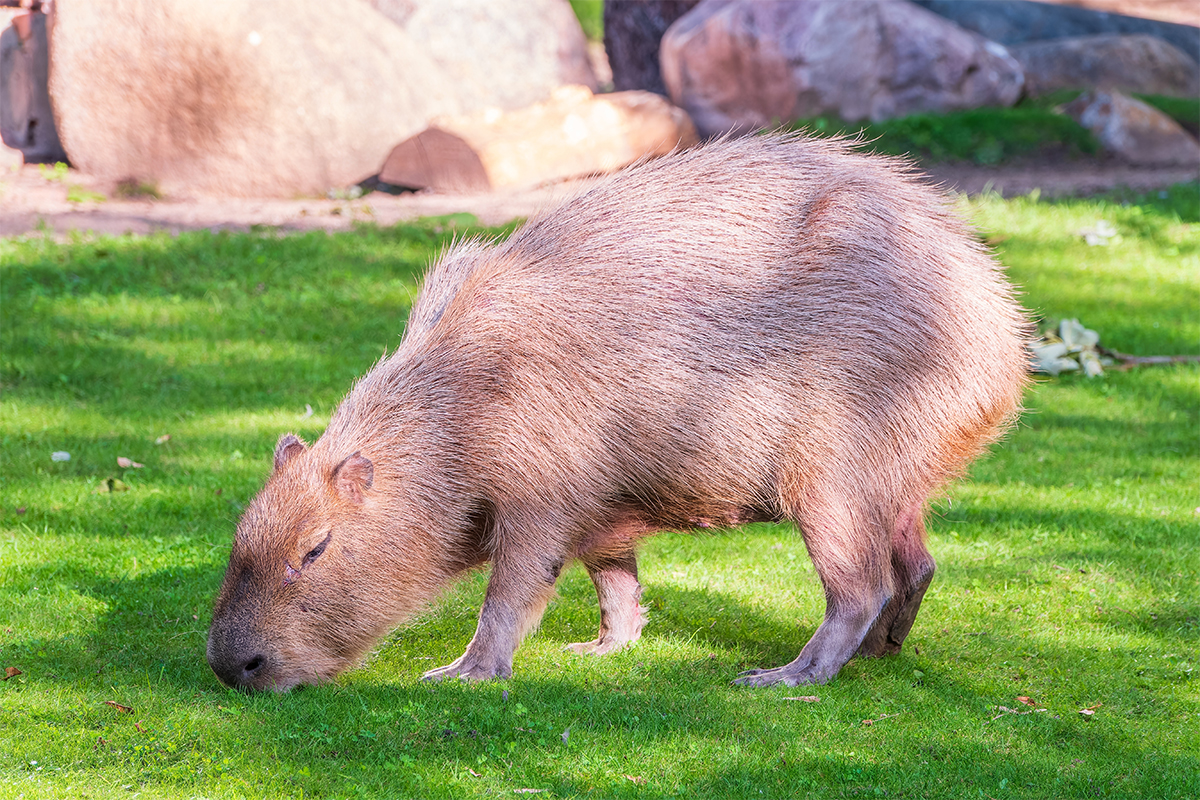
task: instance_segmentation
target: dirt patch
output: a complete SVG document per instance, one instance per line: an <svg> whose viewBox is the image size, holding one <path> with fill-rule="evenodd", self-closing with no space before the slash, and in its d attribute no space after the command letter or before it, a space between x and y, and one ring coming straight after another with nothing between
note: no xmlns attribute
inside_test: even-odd
<svg viewBox="0 0 1200 800"><path fill-rule="evenodd" d="M1035 158L995 167L952 164L933 165L923 169L932 179L954 191L971 195L992 191L1008 197L1028 194L1036 189L1044 197L1089 196L1124 187L1145 193L1175 184L1200 179L1200 166L1136 167L1111 158L1097 159L1059 160Z"/></svg>
<svg viewBox="0 0 1200 800"><path fill-rule="evenodd" d="M464 212L474 214L483 224L496 225L531 215L588 186L589 180L568 181L525 191L466 195L415 193L394 196L376 192L357 199L236 199L200 196L167 198L159 200L123 199L115 196L115 188L73 171L61 175L32 164L0 175L0 236L15 236L45 230L61 236L75 230L106 234L173 232L204 229L248 231L252 226L270 226L284 231L347 230L361 222L389 225L422 217ZM1046 197L1095 194L1123 186L1146 192L1180 182L1200 179L1200 167L1137 168L1109 159L1083 159L1076 161L1028 161L1006 166L934 165L925 170L932 180L951 190L971 194L992 190L1006 196L1022 195L1037 189Z"/></svg>
<svg viewBox="0 0 1200 800"><path fill-rule="evenodd" d="M71 170L61 177L33 165L0 176L0 237L45 230L62 235L74 230L108 234L172 232L203 229L248 231L252 226L267 226L286 231L325 230L347 230L357 223L392 225L405 220L462 212L474 213L484 224L495 225L531 215L577 189L583 182L564 183L523 192L452 195L409 193L396 196L375 192L356 199L301 198L297 199L245 199L204 196L170 197L159 199L123 199L115 195L115 187Z"/></svg>

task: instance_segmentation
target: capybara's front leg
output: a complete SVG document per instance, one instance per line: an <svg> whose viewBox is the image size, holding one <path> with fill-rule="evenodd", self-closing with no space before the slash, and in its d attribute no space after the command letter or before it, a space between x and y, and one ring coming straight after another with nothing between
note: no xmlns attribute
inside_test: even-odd
<svg viewBox="0 0 1200 800"><path fill-rule="evenodd" d="M594 583L598 597L601 617L598 637L594 641L571 644L567 647L576 653L601 655L621 648L637 641L647 620L647 609L639 603L643 589L638 581L636 558L632 553L624 558L591 561L585 558L585 564Z"/></svg>
<svg viewBox="0 0 1200 800"><path fill-rule="evenodd" d="M475 634L462 656L446 666L426 672L422 679L429 680L460 678L466 680L485 680L511 677L513 655L526 634L536 627L553 593L554 584L564 563L562 559L548 554L529 552L534 548L522 548L514 550L504 550L494 558L492 572Z"/></svg>

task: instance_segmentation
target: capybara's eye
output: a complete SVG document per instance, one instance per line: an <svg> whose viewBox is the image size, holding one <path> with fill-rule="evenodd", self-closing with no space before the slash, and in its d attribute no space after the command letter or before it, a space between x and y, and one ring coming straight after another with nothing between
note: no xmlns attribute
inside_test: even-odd
<svg viewBox="0 0 1200 800"><path fill-rule="evenodd" d="M321 543L316 546L305 555L302 561L302 568L306 567L314 561L324 552L332 537L332 532L329 532Z"/></svg>

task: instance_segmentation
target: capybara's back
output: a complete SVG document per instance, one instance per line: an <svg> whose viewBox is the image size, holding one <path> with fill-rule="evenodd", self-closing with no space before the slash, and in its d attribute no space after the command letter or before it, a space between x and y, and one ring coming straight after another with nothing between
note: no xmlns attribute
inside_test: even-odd
<svg viewBox="0 0 1200 800"><path fill-rule="evenodd" d="M778 669L749 672L738 681L752 684L824 682L857 652L874 656L900 649L935 569L924 543L923 514L928 498L1003 430L1017 409L1026 374L1025 323L995 265L936 194L890 161L854 153L844 143L788 137L752 137L720 142L636 167L536 218L499 246L469 242L450 250L430 272L399 349L362 378L312 449L289 436L276 449L276 472L241 524L210 639L210 662L227 683L275 688L327 677L351 662L456 572L489 560L493 570L477 633L463 657L427 677L502 678L524 633L537 622L565 560L582 559L596 585L601 609L600 635L574 650L603 653L636 640L645 621L634 559L637 539L653 531L789 519L797 522L827 592L826 618L795 661ZM317 605L313 597L370 595L351 624L298 614L301 622L339 627L338 656L278 644L290 637L230 598L239 586L275 621L291 603ZM299 553L320 539L322 557L301 571L279 554L277 569L296 576L267 601L245 588L243 561L257 566L275 550ZM270 631L236 647L220 647L248 627ZM284 530L299 529L297 544L275 545Z"/></svg>

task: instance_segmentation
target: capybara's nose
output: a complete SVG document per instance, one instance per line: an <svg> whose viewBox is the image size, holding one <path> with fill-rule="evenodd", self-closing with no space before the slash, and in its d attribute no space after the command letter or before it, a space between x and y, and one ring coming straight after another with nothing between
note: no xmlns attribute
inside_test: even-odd
<svg viewBox="0 0 1200 800"><path fill-rule="evenodd" d="M225 685L235 688L258 688L267 672L270 660L267 654L251 641L237 641L243 637L231 637L212 635L207 648L207 660L214 673Z"/></svg>
<svg viewBox="0 0 1200 800"><path fill-rule="evenodd" d="M255 654L249 658L239 657L224 658L210 656L209 661L211 667L217 676L225 685L235 688L253 688L256 679L264 670L268 660L261 654Z"/></svg>
<svg viewBox="0 0 1200 800"><path fill-rule="evenodd" d="M262 655L255 655L242 666L242 673L247 682L253 679L262 669L266 662Z"/></svg>

